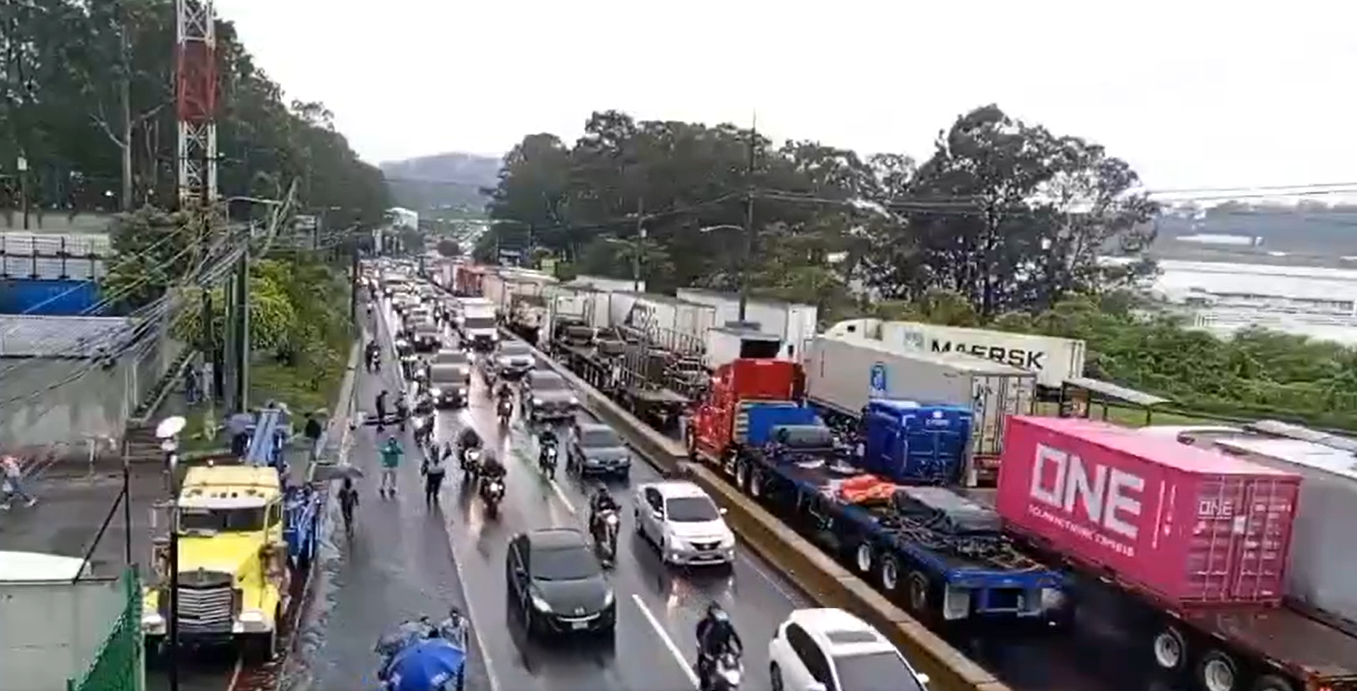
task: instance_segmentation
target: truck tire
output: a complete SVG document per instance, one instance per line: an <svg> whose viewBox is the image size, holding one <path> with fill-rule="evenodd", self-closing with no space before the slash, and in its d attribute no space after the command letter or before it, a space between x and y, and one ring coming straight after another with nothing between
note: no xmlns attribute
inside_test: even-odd
<svg viewBox="0 0 1357 691"><path fill-rule="evenodd" d="M858 574L867 575L871 574L875 563L875 557L872 549L870 545L864 542L858 545L854 555L853 564Z"/></svg>
<svg viewBox="0 0 1357 691"><path fill-rule="evenodd" d="M1201 688L1205 691L1237 691L1239 678L1238 667L1232 658L1227 654L1218 650L1212 650L1203 656L1197 667L1197 677Z"/></svg>
<svg viewBox="0 0 1357 691"><path fill-rule="evenodd" d="M736 458L734 471L735 485L740 491L747 494L751 494L750 483L750 475L751 469L749 463Z"/></svg>
<svg viewBox="0 0 1357 691"><path fill-rule="evenodd" d="M918 571L912 571L908 576L906 586L906 594L909 610L916 615L922 616L929 614L932 605L931 588L931 582L927 575Z"/></svg>
<svg viewBox="0 0 1357 691"><path fill-rule="evenodd" d="M1179 630L1170 626L1155 635L1152 641L1152 652L1155 663L1162 670L1173 672L1180 671L1184 666L1187 659L1187 645L1184 638Z"/></svg>
<svg viewBox="0 0 1357 691"><path fill-rule="evenodd" d="M764 499L765 489L763 473L759 469L747 468L748 477L747 482L749 495L759 503Z"/></svg>
<svg viewBox="0 0 1357 691"><path fill-rule="evenodd" d="M1252 687L1252 691L1295 691L1294 685L1289 681L1283 678L1273 675L1264 675L1256 680Z"/></svg>
<svg viewBox="0 0 1357 691"><path fill-rule="evenodd" d="M878 556L877 565L877 577L883 591L887 594L893 594L899 590L901 583L901 569L895 556L888 553L884 553Z"/></svg>

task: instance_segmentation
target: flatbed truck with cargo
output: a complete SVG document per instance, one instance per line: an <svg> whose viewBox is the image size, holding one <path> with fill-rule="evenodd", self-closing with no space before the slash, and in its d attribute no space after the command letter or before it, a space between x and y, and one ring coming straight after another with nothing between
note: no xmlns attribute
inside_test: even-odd
<svg viewBox="0 0 1357 691"><path fill-rule="evenodd" d="M951 622L975 618L1043 618L1053 613L1049 606L1060 587L1059 575L1014 547L997 529L999 523L993 513L949 490L923 481L916 487L873 480L851 462L853 451L842 447L813 409L799 402L799 364L773 359L743 358L718 367L709 396L696 409L688 436L690 457L716 468L743 492L768 507L779 518L875 584L884 593L924 620ZM872 488L853 498L842 489L864 479ZM868 433L869 438L905 444L902 435ZM872 418L877 425L899 424L885 416Z"/></svg>
<svg viewBox="0 0 1357 691"><path fill-rule="evenodd" d="M1001 474L994 502L1009 534L1042 559L1065 568L1070 606L1102 619L1110 614L1145 645L1152 663L1164 673L1189 679L1193 689L1208 691L1351 691L1357 688L1357 638L1335 626L1290 608L1283 600L1283 587L1301 478L1203 448L1187 447L1167 438L1091 421L1050 418L1013 418L1009 423Z"/></svg>

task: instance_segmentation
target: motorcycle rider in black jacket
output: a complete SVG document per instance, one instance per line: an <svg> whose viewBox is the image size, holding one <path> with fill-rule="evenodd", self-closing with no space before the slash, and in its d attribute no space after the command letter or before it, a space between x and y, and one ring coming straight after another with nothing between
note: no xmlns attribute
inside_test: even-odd
<svg viewBox="0 0 1357 691"><path fill-rule="evenodd" d="M696 634L698 645L698 659L699 689L710 689L710 677L713 666L718 657L727 651L733 652L738 656L742 656L743 644L728 615L717 602L713 602L708 606L707 615L697 623Z"/></svg>

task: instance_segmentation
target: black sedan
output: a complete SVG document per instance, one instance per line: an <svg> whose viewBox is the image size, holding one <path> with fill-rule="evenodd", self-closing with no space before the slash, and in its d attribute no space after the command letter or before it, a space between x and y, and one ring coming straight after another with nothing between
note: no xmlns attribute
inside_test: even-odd
<svg viewBox="0 0 1357 691"><path fill-rule="evenodd" d="M521 612L525 626L530 633L607 633L614 630L616 619L615 595L583 533L573 528L551 528L517 534L510 542L505 565L510 600Z"/></svg>
<svg viewBox="0 0 1357 691"><path fill-rule="evenodd" d="M631 464L631 452L614 429L604 424L592 423L581 423L576 425L567 452L567 471L583 475L608 475L625 478L629 476Z"/></svg>

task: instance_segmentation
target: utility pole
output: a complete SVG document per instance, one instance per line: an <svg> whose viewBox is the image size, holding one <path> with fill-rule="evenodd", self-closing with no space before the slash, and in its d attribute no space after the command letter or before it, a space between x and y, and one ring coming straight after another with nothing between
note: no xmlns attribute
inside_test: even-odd
<svg viewBox="0 0 1357 691"><path fill-rule="evenodd" d="M738 319L741 323L746 321L749 292L749 266L752 261L754 238L754 203L755 191L753 183L757 140L757 122L755 116L751 123L746 174L746 212L743 249L740 267L739 286Z"/></svg>
<svg viewBox="0 0 1357 691"><path fill-rule="evenodd" d="M632 264L633 292L642 293L640 285L641 279L641 259L646 237L646 231L644 225L644 197L638 199L636 217L636 230L633 251Z"/></svg>
<svg viewBox="0 0 1357 691"><path fill-rule="evenodd" d="M22 229L26 231L30 229L30 213L28 181L28 161L21 151L17 161L17 167L19 175L20 193L20 201L22 217Z"/></svg>
<svg viewBox="0 0 1357 691"><path fill-rule="evenodd" d="M202 345L204 349L203 355L206 363L210 363L212 368L210 381L205 382L209 401L215 401L223 395L223 382L222 361L215 331L215 313L211 286L204 286L202 290L201 308L204 340Z"/></svg>
<svg viewBox="0 0 1357 691"><path fill-rule="evenodd" d="M248 394L250 353L249 324L249 273L250 259L247 243L246 248L242 253L233 283L235 311L234 315L235 321L234 375L235 401L232 412L244 412L248 410Z"/></svg>

